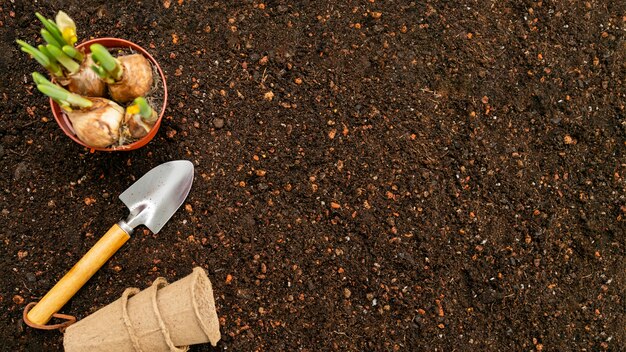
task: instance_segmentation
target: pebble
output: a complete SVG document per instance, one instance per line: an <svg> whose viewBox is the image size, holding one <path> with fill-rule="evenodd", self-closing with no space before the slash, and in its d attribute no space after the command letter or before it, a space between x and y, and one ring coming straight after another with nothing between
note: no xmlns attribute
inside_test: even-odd
<svg viewBox="0 0 626 352"><path fill-rule="evenodd" d="M344 288L343 293L344 297L347 299L351 297L351 292L348 288Z"/></svg>
<svg viewBox="0 0 626 352"><path fill-rule="evenodd" d="M563 139L565 144L569 145L576 144L576 140L574 138L569 135L565 135Z"/></svg>
<svg viewBox="0 0 626 352"><path fill-rule="evenodd" d="M219 129L223 128L224 124L224 119L220 118L216 118L213 120L213 124L215 128Z"/></svg>
<svg viewBox="0 0 626 352"><path fill-rule="evenodd" d="M20 259L20 260L26 257L27 255L28 257L28 251L23 250L19 250L17 254L18 259Z"/></svg>
<svg viewBox="0 0 626 352"><path fill-rule="evenodd" d="M23 178L27 172L29 168L27 163L25 162L20 162L17 166L14 172L14 180L18 181L19 180Z"/></svg>
<svg viewBox="0 0 626 352"><path fill-rule="evenodd" d="M31 273L26 273L26 277L29 282L34 282L36 281L36 277L35 274Z"/></svg>
<svg viewBox="0 0 626 352"><path fill-rule="evenodd" d="M171 139L174 138L177 133L177 131L171 128L169 128L166 133L166 136Z"/></svg>

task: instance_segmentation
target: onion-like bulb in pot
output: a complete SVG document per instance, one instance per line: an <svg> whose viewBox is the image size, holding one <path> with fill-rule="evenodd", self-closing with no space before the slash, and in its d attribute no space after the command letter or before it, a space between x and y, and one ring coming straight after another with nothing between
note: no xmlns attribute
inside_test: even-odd
<svg viewBox="0 0 626 352"><path fill-rule="evenodd" d="M124 113L124 109L116 103L108 99L94 97L89 99L93 104L91 107L70 111L67 115L79 139L89 146L96 147L106 147L114 144L119 141L119 132Z"/></svg>
<svg viewBox="0 0 626 352"><path fill-rule="evenodd" d="M153 73L151 64L143 55L137 54L127 55L114 58L105 47L99 44L93 44L90 48L95 65L92 65L93 70L99 75L101 79L107 82L110 96L116 101L121 102L128 102L148 94L152 87L153 81Z"/></svg>
<svg viewBox="0 0 626 352"><path fill-rule="evenodd" d="M67 79L59 79L59 83L67 87L70 92L85 96L96 97L101 97L105 95L106 89L106 83L102 81L99 77L91 68L94 63L90 54L87 54L81 64L80 68L76 73L68 75Z"/></svg>
<svg viewBox="0 0 626 352"><path fill-rule="evenodd" d="M41 92L55 100L64 110L67 115L78 138L87 145L93 147L106 147L114 144L119 141L120 129L124 115L124 109L116 103L110 100L104 98L94 97L86 98L70 92L52 83L40 74L33 72L33 78Z"/></svg>

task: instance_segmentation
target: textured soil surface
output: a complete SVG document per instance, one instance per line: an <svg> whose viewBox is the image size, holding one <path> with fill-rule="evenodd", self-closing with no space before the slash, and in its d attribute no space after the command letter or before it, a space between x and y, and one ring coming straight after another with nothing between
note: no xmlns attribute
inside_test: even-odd
<svg viewBox="0 0 626 352"><path fill-rule="evenodd" d="M271 1L206 1L168 0L128 2L0 0L0 225L0 351L62 351L62 333L31 329L20 320L25 304L39 299L126 211L117 196L144 173L163 162L184 158L196 164L195 182L186 203L157 235L142 227L61 311L81 319L120 297L126 287L147 288L159 275L172 282L189 274L194 266L204 266L212 280L223 337L216 348L198 344L192 351L624 351L626 319L626 198L626 41L626 3L622 1ZM33 86L29 73L43 70L18 49L15 38L40 44L36 10L51 18L61 8L77 21L80 39L111 36L131 40L146 48L159 62L167 75L170 97L166 117L154 141L139 150L122 153L91 153L65 136L52 117L47 101Z"/></svg>

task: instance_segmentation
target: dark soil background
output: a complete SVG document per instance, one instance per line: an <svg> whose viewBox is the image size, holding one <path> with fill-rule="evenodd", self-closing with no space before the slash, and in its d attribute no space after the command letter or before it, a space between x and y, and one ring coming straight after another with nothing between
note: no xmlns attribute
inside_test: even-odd
<svg viewBox="0 0 626 352"><path fill-rule="evenodd" d="M191 351L604 351L625 350L626 119L625 115L626 5L625 1L272 1L208 1L166 0L137 2L0 0L0 63L1 81L0 134L0 241L0 350L49 351L62 350L62 334L29 329L20 319L26 303L39 299L126 211L116 196L152 167L173 159L190 159L196 166L195 182L187 202L157 236L142 228L61 311L81 318L120 297L126 286L145 288L160 275L172 282L189 274L196 264L206 268L213 283L223 338L216 349L197 345ZM113 36L131 40L148 49L166 71L170 95L167 117L155 139L145 147L129 153L90 153L66 137L53 119L46 99L34 89L29 73L40 68L17 49L15 38L38 44L40 25L33 12L52 17L61 8L76 20L81 38Z"/></svg>

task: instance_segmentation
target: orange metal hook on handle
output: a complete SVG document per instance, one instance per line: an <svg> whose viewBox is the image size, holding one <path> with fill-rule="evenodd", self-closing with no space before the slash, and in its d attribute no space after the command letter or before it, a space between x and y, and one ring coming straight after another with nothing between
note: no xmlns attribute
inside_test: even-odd
<svg viewBox="0 0 626 352"><path fill-rule="evenodd" d="M26 324L31 327L36 329L47 330L54 330L58 329L62 332L69 326L73 324L77 321L76 317L69 315L57 313L53 314L53 318L63 319L66 320L65 322L56 324L48 325L44 325L31 322L28 318L27 315L31 308L39 302L30 302L25 308L23 314L23 319Z"/></svg>

